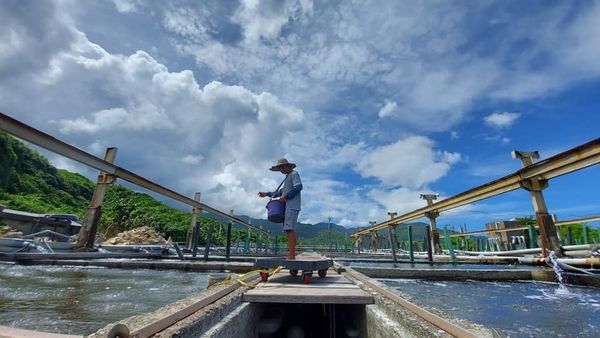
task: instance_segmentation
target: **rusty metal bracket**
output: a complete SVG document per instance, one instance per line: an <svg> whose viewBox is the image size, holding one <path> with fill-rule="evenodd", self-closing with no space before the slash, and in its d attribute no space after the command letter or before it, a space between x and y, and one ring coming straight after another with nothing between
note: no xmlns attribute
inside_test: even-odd
<svg viewBox="0 0 600 338"><path fill-rule="evenodd" d="M97 183L102 184L111 184L115 183L117 178L115 175L104 173L103 173L98 176L98 180Z"/></svg>
<svg viewBox="0 0 600 338"><path fill-rule="evenodd" d="M426 212L425 211L424 216L430 219L439 217L440 213L437 211L428 211L430 212Z"/></svg>
<svg viewBox="0 0 600 338"><path fill-rule="evenodd" d="M531 192L532 191L541 191L545 189L549 186L549 184L548 180L544 179L540 179L534 178L535 179L531 179L520 181L520 186L524 189Z"/></svg>

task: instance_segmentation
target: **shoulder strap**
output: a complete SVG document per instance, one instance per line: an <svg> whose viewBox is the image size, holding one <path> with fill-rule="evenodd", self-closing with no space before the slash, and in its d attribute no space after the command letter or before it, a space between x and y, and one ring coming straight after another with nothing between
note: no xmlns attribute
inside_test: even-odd
<svg viewBox="0 0 600 338"><path fill-rule="evenodd" d="M273 194L275 194L282 186L287 178L289 174L287 174L279 185L276 189L276 190L273 191ZM271 198L272 200L272 197Z"/></svg>

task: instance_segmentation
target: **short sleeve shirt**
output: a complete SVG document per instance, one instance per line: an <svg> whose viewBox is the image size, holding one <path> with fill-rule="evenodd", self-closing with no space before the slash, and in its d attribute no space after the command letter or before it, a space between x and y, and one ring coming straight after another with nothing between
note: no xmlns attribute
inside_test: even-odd
<svg viewBox="0 0 600 338"><path fill-rule="evenodd" d="M286 176L282 189L282 195L286 196L285 195L294 187L302 184L300 177L297 171L294 170ZM286 200L286 209L301 210L301 190L292 199Z"/></svg>

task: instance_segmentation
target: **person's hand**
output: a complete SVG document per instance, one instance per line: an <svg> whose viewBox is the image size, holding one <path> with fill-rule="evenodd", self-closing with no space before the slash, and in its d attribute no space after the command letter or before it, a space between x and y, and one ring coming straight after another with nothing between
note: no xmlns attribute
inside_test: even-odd
<svg viewBox="0 0 600 338"><path fill-rule="evenodd" d="M279 199L280 202L285 203L286 201L286 200L285 196L281 196Z"/></svg>
<svg viewBox="0 0 600 338"><path fill-rule="evenodd" d="M267 195L267 193L265 192L259 192L258 195L259 196L262 198L266 197Z"/></svg>

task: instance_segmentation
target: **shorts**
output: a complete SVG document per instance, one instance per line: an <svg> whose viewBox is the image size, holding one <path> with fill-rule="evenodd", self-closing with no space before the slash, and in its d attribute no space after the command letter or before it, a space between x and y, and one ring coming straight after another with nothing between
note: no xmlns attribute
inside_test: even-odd
<svg viewBox="0 0 600 338"><path fill-rule="evenodd" d="M283 226L283 230L286 231L290 230L294 231L296 227L300 210L286 209L285 212L284 222Z"/></svg>

